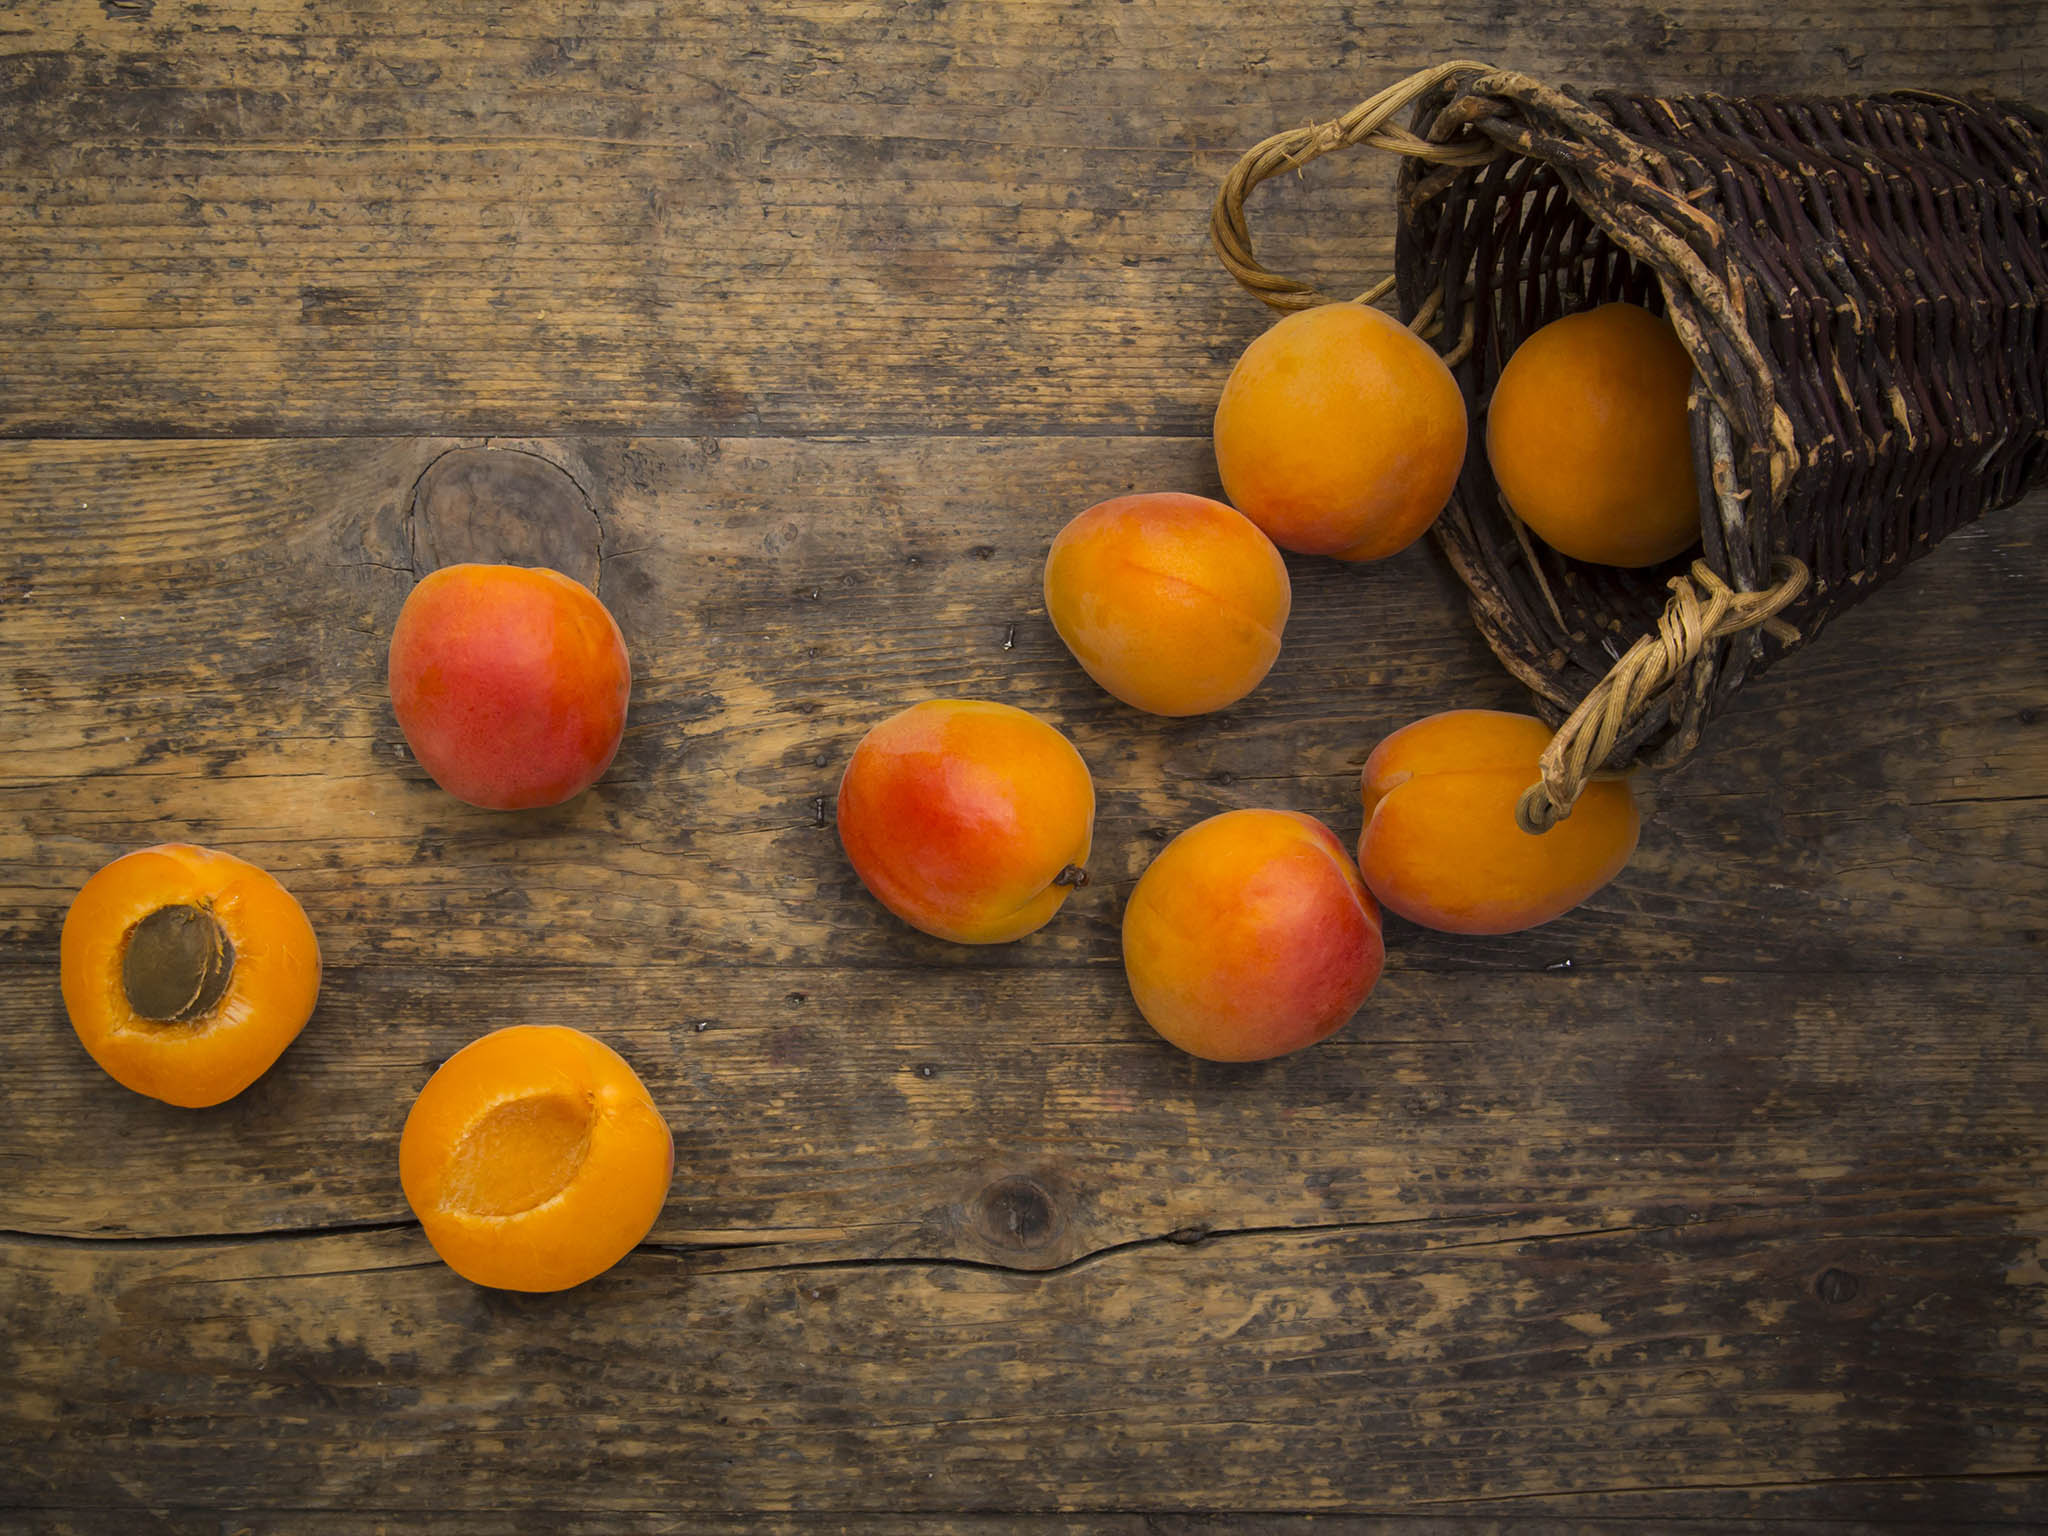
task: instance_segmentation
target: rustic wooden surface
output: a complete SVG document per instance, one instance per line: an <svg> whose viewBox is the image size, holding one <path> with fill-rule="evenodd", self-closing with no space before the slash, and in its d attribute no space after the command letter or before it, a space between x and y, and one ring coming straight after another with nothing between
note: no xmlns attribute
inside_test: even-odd
<svg viewBox="0 0 2048 1536"><path fill-rule="evenodd" d="M1199 1065L1156 1042L1128 1002L1116 953L1120 899L1161 840L1215 809L1284 804L1357 834L1356 769L1384 731L1437 707L1520 702L1426 550L1364 570L1293 559L1296 612L1268 685L1220 718L1164 723L1114 705L1064 655L1036 596L1043 550L1065 516L1127 487L1214 488L1203 424L1230 359L1262 322L1203 247L1207 200L1237 149L1448 54L1488 57L1558 79L1756 91L1979 85L2038 101L2048 33L2034 6L1697 2L1607 14L1219 3L396 6L28 0L0 16L0 1152L0 1529L60 1532L1273 1532L2022 1529L2048 1519L2048 497L1987 518L1738 700L1697 762L1662 784L1635 864L1589 907L1531 935L1476 941L1391 924L1388 975L1357 1021L1315 1052L1258 1068ZM431 1067L486 1027L572 1022L617 1044L671 1115L676 1188L649 1242L609 1276L554 1298L478 1292L432 1258L397 1189L396 1133ZM319 1011L276 1070L220 1110L179 1112L120 1091L77 1048L56 993L55 944L68 896L119 851L178 835L270 867L307 905L329 964ZM567 808L510 819L457 806L408 761L381 687L384 638L418 568L525 538L598 581L636 663L629 736L606 781ZM1025 703L1069 729L1098 778L1097 878L1046 931L998 951L953 949L894 924L858 888L828 825L836 774L866 724L933 693ZM1277 266L1363 280L1388 255L1387 166L1329 162L1260 194ZM504 525L478 487L502 474L546 514L544 534Z"/></svg>

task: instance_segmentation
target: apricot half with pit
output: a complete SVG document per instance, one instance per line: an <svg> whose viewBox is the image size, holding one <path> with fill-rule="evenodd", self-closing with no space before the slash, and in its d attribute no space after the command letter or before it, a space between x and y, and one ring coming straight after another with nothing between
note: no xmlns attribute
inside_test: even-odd
<svg viewBox="0 0 2048 1536"><path fill-rule="evenodd" d="M615 1265L649 1233L663 1207L673 1172L673 1143L669 1128L637 1074L614 1050L581 1031L562 1026L521 1025L488 1033L457 1052L432 1075L411 1108L401 1137L399 1156L402 1189L437 1254L465 1279L489 1287L535 1292L562 1290L589 1280Z"/></svg>
<svg viewBox="0 0 2048 1536"><path fill-rule="evenodd" d="M840 781L837 826L853 868L867 889L893 914L925 933L964 944L998 943L1020 938L1047 923L1075 887L1084 883L1095 812L1092 780L1076 748L1051 725L1023 710L995 702L947 699L916 704L874 726L857 746Z"/></svg>
<svg viewBox="0 0 2048 1536"><path fill-rule="evenodd" d="M164 844L127 854L99 870L82 887L67 913L60 941L61 986L68 1016L84 1048L113 1079L139 1093L182 1107L206 1107L226 1101L248 1087L270 1067L301 1031L317 1002L322 960L313 929L299 903L267 872L235 856L187 844Z"/></svg>
<svg viewBox="0 0 2048 1536"><path fill-rule="evenodd" d="M622 739L631 680L629 660L618 625L594 593L566 575L548 569L489 564L456 564L434 571L417 584L401 609L390 643L388 677L394 713L414 755L439 786L467 803L498 811L562 804L596 782L613 760Z"/></svg>

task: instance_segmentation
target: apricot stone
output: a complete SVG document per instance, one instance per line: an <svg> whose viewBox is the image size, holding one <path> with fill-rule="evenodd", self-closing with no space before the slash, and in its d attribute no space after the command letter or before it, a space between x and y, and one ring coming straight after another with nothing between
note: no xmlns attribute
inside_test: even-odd
<svg viewBox="0 0 2048 1536"><path fill-rule="evenodd" d="M1246 695L1264 678L1278 655L1291 601L1289 577L1279 552L1259 528L1234 509L1204 496L1152 492L1113 498L1081 512L1054 538L1044 571L1044 596L1054 627L1090 676L1118 699L1138 709L1165 716L1189 716L1219 709Z"/></svg>
<svg viewBox="0 0 2048 1536"><path fill-rule="evenodd" d="M836 823L850 860L861 881L891 912L927 934L962 943L1000 943L1026 935L1046 923L1084 876L1092 836L1094 794L1088 770L1072 744L1054 728L1023 710L993 702L932 699L912 706L873 727L856 747L839 786Z"/></svg>
<svg viewBox="0 0 2048 1536"><path fill-rule="evenodd" d="M1501 373L1488 410L1486 443L1490 466L1507 503L1541 540L1573 559L1620 567L1652 566L1683 552L1701 538L1699 502L1691 443L1688 398L1695 372L1690 358L1669 322L1631 304L1613 303L1545 325L1519 345Z"/></svg>
<svg viewBox="0 0 2048 1536"><path fill-rule="evenodd" d="M1561 915L1594 894L1625 867L1637 843L1641 823L1627 781L1593 781L1570 815L1540 836L1523 831L1515 820L1516 801L1538 778L1538 760L1552 735L1535 717L1491 710L1456 710L1427 717L1389 735L1369 756L1361 776L1365 821L1357 858L1366 882L1386 908L1429 928L1469 934L1502 934L1533 927Z"/></svg>
<svg viewBox="0 0 2048 1536"><path fill-rule="evenodd" d="M437 784L464 802L491 809L516 810L561 804L591 786L609 766L622 740L630 683L630 664L619 628L595 594L553 569L460 563L436 570L417 584L400 612L390 645L388 677L394 712L412 752Z"/></svg>
<svg viewBox="0 0 2048 1536"><path fill-rule="evenodd" d="M1126 975L1139 1010L1159 1034L1191 1055L1221 1061L1261 1060L1297 1051L1324 1038L1349 1020L1372 990L1384 964L1380 911L1335 835L1313 817L1289 811L1258 809L1223 813L1185 830L1161 851L1134 887L1121 924Z"/></svg>
<svg viewBox="0 0 2048 1536"><path fill-rule="evenodd" d="M586 1033L562 1026L512 1026L484 1035L450 1057L428 1080L407 1117L398 1149L402 1190L436 1251L460 1276L479 1285L525 1291L555 1291L582 1283L615 1265L650 1231L664 1204L673 1171L673 1141L667 1125L639 1077L617 1053Z"/></svg>
<svg viewBox="0 0 2048 1536"><path fill-rule="evenodd" d="M1464 398L1451 372L1431 346L1380 310L1354 303L1334 303L1300 311L1278 321L1250 344L1229 375L1213 424L1217 462L1228 500L1285 549L1356 561L1391 556L1422 534L1445 506L1462 466L1468 431Z"/></svg>

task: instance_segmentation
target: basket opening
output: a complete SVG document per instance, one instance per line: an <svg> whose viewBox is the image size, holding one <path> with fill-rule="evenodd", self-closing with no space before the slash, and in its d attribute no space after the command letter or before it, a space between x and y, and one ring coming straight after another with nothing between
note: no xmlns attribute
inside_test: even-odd
<svg viewBox="0 0 2048 1536"><path fill-rule="evenodd" d="M1560 91L1508 71L1448 80L1414 104L1416 137L1451 143L1484 136L1497 152L1481 164L1404 162L1396 270L1403 311L1415 315L1440 295L1443 342L1481 430L1504 362L1533 330L1577 309L1621 299L1669 315L1701 378L1690 413L1701 540L1694 553L1734 592L1763 592L1784 568L1806 584L1770 633L1742 625L1689 648L1683 674L1634 701L1618 737L1602 732L1603 767L1682 761L1732 691L1968 521L2048 476L2048 135L2032 109L1921 96L1752 100ZM1664 611L1667 581L1686 558L1634 572L1576 562L1538 543L1508 513L1483 453L1472 453L1433 535L1466 586L1481 633L1554 721L1571 711Z"/></svg>
<svg viewBox="0 0 2048 1536"><path fill-rule="evenodd" d="M1626 302L1663 316L1668 305L1653 268L1619 248L1574 200L1553 166L1527 157L1507 157L1473 179L1473 196L1491 201L1471 263L1472 281L1462 296L1473 330L1473 349L1457 371L1472 406L1472 441L1483 443L1487 411L1502 368L1524 339L1552 321L1611 302ZM1624 569L1575 560L1549 547L1517 523L1502 496L1483 450L1468 453L1459 486L1460 499L1481 538L1482 556L1499 563L1494 586L1518 603L1514 627L1525 644L1524 667L1514 668L1543 698L1555 720L1568 713L1585 691L1560 674L1567 657L1582 677L1601 676L1638 636L1654 628L1668 596L1666 581L1700 555L1700 544L1660 566ZM1703 463L1704 413L1695 408L1695 463ZM1468 320L1450 316L1461 330Z"/></svg>

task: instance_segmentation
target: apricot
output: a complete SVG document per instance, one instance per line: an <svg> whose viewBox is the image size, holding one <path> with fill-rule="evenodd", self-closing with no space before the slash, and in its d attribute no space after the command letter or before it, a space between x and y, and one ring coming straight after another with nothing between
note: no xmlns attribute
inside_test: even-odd
<svg viewBox="0 0 2048 1536"><path fill-rule="evenodd" d="M671 1131L638 1076L615 1051L583 1032L563 1026L510 1026L480 1037L453 1055L429 1078L407 1117L399 1147L400 1184L432 1247L455 1272L475 1284L519 1291L556 1291L580 1284L612 1267L646 1237L663 1208L674 1168Z"/></svg>
<svg viewBox="0 0 2048 1536"><path fill-rule="evenodd" d="M1557 551L1578 560L1619 567L1650 566L1679 554L1701 539L1700 514L1690 433L1688 397L1694 376L1692 361L1669 323L1632 304L1612 303L1546 324L1521 343L1502 370L1487 414L1487 456L1504 499L1531 531Z"/></svg>
<svg viewBox="0 0 2048 1536"><path fill-rule="evenodd" d="M608 768L622 740L630 683L630 665L619 628L597 597L581 584L553 569L459 563L434 571L417 584L401 609L390 643L388 678L393 708L411 751L438 785L465 802L490 809L511 810L557 805L588 789Z"/></svg>
<svg viewBox="0 0 2048 1536"><path fill-rule="evenodd" d="M873 727L857 746L838 786L837 820L840 837L859 879L886 908L912 926L946 940L975 944L1007 942L1041 928L1085 877L1095 811L1092 780L1076 749L1059 731L1023 710L997 703L946 699L915 704Z"/></svg>
<svg viewBox="0 0 2048 1536"><path fill-rule="evenodd" d="M1081 512L1054 537L1044 572L1044 598L1055 629L1090 677L1122 702L1154 714L1183 717L1217 710L1249 694L1276 661L1291 605L1291 588L1284 561L1266 534L1236 510L1210 498L1176 493L1148 493L1116 497Z"/></svg>
<svg viewBox="0 0 2048 1536"><path fill-rule="evenodd" d="M1384 959L1380 911L1336 836L1310 815L1257 808L1218 814L1182 832L1160 852L1135 885L1122 921L1122 946L1127 979L1140 1012L1160 1035L1189 1054L1220 1061L1263 1060L1302 1049L1324 1038L1353 1017L1381 974Z"/></svg>
<svg viewBox="0 0 2048 1536"><path fill-rule="evenodd" d="M1356 303L1332 303L1287 315L1254 340L1238 360L1226 383L1214 420L1215 453L1227 499L1285 549L1355 561L1391 556L1421 535L1445 506L1460 471L1468 438L1463 395L1445 363L1427 343L1381 311Z"/></svg>
<svg viewBox="0 0 2048 1536"><path fill-rule="evenodd" d="M1387 736L1368 757L1361 778L1365 820L1357 857L1366 882L1385 907L1425 927L1467 934L1503 934L1539 925L1568 911L1603 887L1628 863L1638 840L1640 819L1627 781L1593 781L1569 816L1542 835L1524 832L1515 819L1516 801L1538 778L1538 759L1552 737L1549 728L1533 716L1470 708L1440 713L1415 722Z"/></svg>
<svg viewBox="0 0 2048 1536"><path fill-rule="evenodd" d="M129 853L100 869L81 888L67 912L60 940L61 990L71 1024L88 1053L115 1081L136 1092L182 1107L210 1107L235 1096L266 1072L301 1031L315 1006L321 978L321 957L314 931L299 903L269 873L234 856L187 844L164 844Z"/></svg>

